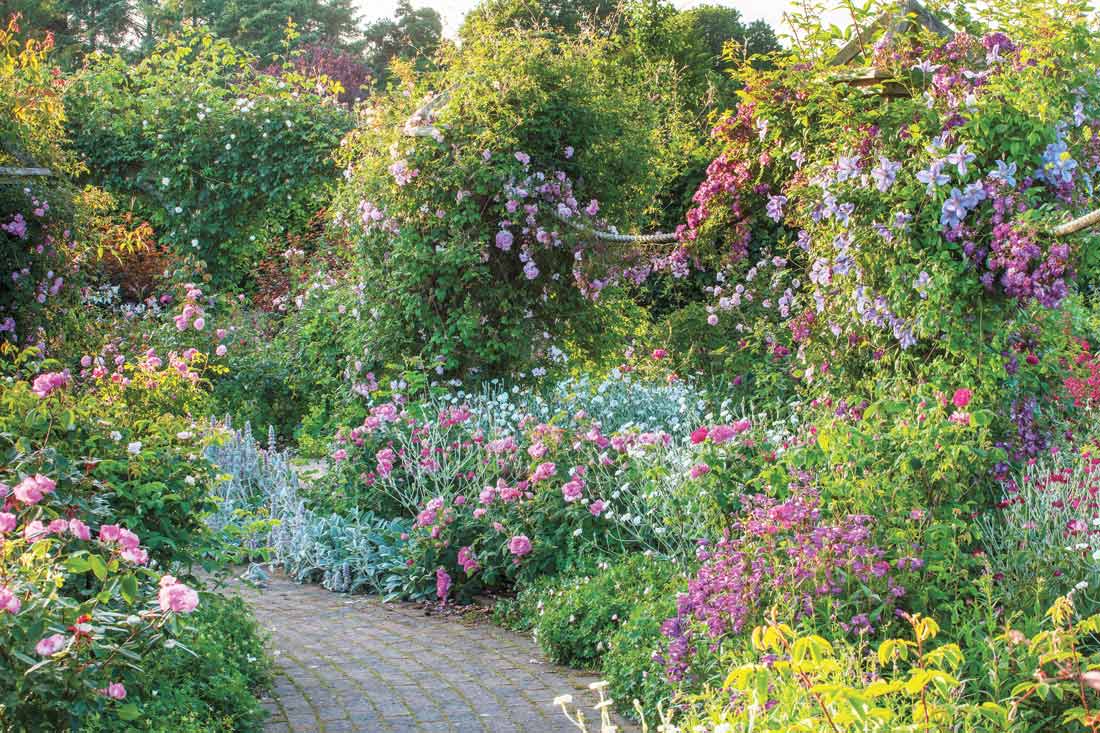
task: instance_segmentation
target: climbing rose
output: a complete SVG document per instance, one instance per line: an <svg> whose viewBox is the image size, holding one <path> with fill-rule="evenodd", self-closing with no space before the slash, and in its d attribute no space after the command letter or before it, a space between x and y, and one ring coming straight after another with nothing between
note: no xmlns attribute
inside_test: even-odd
<svg viewBox="0 0 1100 733"><path fill-rule="evenodd" d="M511 538L508 546L511 553L517 557L521 557L530 553L532 549L532 544L529 538L524 535L518 535Z"/></svg>
<svg viewBox="0 0 1100 733"><path fill-rule="evenodd" d="M962 408L966 407L970 402L972 398L972 390L961 388L956 390L952 401L955 407Z"/></svg>
<svg viewBox="0 0 1100 733"><path fill-rule="evenodd" d="M0 532L9 532L15 529L17 518L13 513L0 513Z"/></svg>
<svg viewBox="0 0 1100 733"><path fill-rule="evenodd" d="M183 584L178 582L176 578L170 575L166 575L161 578L158 599L162 610L185 614L194 611L198 604L198 595L194 590Z"/></svg>
<svg viewBox="0 0 1100 733"><path fill-rule="evenodd" d="M31 505L38 503L44 495L54 491L56 484L53 480L41 474L36 474L32 476L28 476L15 486L13 492L16 499L24 504Z"/></svg>
<svg viewBox="0 0 1100 733"><path fill-rule="evenodd" d="M36 653L40 656L50 656L61 650L65 646L66 637L61 634L54 634L40 640L35 647Z"/></svg>

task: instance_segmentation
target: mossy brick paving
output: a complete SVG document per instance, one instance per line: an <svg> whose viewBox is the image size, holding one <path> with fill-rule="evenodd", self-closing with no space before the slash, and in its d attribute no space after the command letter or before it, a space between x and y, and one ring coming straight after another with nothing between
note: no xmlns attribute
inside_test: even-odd
<svg viewBox="0 0 1100 733"><path fill-rule="evenodd" d="M266 733L564 733L577 730L551 702L558 695L571 693L592 722L598 717L590 708L597 698L587 687L597 677L546 663L533 641L485 622L468 623L456 618L425 614L422 609L406 604L387 604L375 597L332 593L314 585L298 585L279 575L268 580L262 589L241 587L238 592L251 603L258 619L270 634L270 647L276 663L275 685L264 705L271 711Z"/></svg>

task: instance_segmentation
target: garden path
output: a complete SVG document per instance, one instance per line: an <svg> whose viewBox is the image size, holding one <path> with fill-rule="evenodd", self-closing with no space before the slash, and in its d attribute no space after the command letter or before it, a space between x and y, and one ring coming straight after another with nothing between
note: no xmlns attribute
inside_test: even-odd
<svg viewBox="0 0 1100 733"><path fill-rule="evenodd" d="M557 695L569 693L586 708L586 719L599 721L590 708L596 699L586 686L597 678L546 663L532 640L486 623L428 614L413 604L383 603L378 597L335 594L315 585L300 585L276 575L262 589L240 586L239 593L252 605L260 622L271 634L270 646L276 662L276 676L272 696L264 703L272 713L266 733L563 733L576 730L551 702Z"/></svg>

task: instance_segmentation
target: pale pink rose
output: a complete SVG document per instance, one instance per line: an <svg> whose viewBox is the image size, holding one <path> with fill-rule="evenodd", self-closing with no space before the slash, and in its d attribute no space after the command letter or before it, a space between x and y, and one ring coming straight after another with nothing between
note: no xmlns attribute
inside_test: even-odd
<svg viewBox="0 0 1100 733"><path fill-rule="evenodd" d="M17 614L21 608L21 602L19 598L6 587L0 587L0 612L7 612L13 614Z"/></svg>
<svg viewBox="0 0 1100 733"><path fill-rule="evenodd" d="M41 474L26 477L14 487L13 492L16 499L25 504L32 505L40 502L44 495L54 491L56 484L53 480Z"/></svg>
<svg viewBox="0 0 1100 733"><path fill-rule="evenodd" d="M120 557L127 562L138 565L145 565L148 561L148 553L144 548L137 547L133 548L125 548L120 553Z"/></svg>
<svg viewBox="0 0 1100 733"><path fill-rule="evenodd" d="M118 525L102 525L100 528L98 537L100 542L105 543L113 542L119 540L120 528Z"/></svg>
<svg viewBox="0 0 1100 733"><path fill-rule="evenodd" d="M11 513L0 513L0 532L9 532L15 529L17 519L15 515Z"/></svg>
<svg viewBox="0 0 1100 733"><path fill-rule="evenodd" d="M127 695L126 689L122 683L114 682L109 684L107 688L102 691L105 696L117 700L125 699Z"/></svg>
<svg viewBox="0 0 1100 733"><path fill-rule="evenodd" d="M193 612L199 603L198 593L184 584L178 582L164 586L162 578L162 586L158 595L159 604L162 610L185 614Z"/></svg>
<svg viewBox="0 0 1100 733"><path fill-rule="evenodd" d="M35 647L36 653L40 656L51 656L64 648L66 641L66 637L61 634L54 634L40 640Z"/></svg>
<svg viewBox="0 0 1100 733"><path fill-rule="evenodd" d="M522 557L528 554L532 551L532 544L529 538L524 535L518 535L511 538L508 545L509 550L515 557Z"/></svg>
<svg viewBox="0 0 1100 733"><path fill-rule="evenodd" d="M25 526L23 534L24 538L28 543L32 544L38 540L46 538L48 531L47 527L39 520L34 520Z"/></svg>
<svg viewBox="0 0 1100 733"><path fill-rule="evenodd" d="M128 529L120 528L119 533L118 541L121 546L126 549L133 550L139 547L140 543L139 537L134 533Z"/></svg>
<svg viewBox="0 0 1100 733"><path fill-rule="evenodd" d="M82 540L90 540L90 531L87 525L80 520L74 518L69 521L69 532L75 537Z"/></svg>

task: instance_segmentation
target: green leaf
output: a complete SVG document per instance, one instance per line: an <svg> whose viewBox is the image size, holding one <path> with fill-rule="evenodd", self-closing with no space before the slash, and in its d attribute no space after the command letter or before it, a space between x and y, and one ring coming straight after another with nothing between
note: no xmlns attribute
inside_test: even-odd
<svg viewBox="0 0 1100 733"><path fill-rule="evenodd" d="M107 577L107 566L102 557L97 554L91 554L87 558L92 571L100 581L105 581Z"/></svg>
<svg viewBox="0 0 1100 733"><path fill-rule="evenodd" d="M120 588L122 596L128 603L133 603L137 597L138 593L138 582L136 576L129 574L121 579Z"/></svg>
<svg viewBox="0 0 1100 733"><path fill-rule="evenodd" d="M124 721L133 721L138 719L141 715L140 710L135 703L126 703L118 708L117 714L120 719Z"/></svg>

